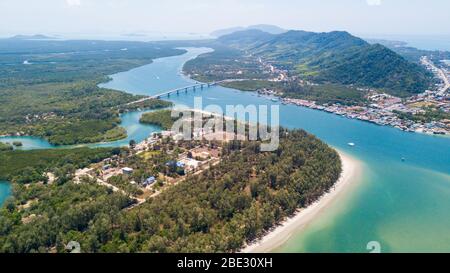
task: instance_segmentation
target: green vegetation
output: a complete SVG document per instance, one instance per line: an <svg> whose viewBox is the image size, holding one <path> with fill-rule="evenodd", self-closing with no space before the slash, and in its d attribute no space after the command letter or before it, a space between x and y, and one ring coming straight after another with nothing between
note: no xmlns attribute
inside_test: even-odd
<svg viewBox="0 0 450 273"><path fill-rule="evenodd" d="M26 86L39 84L66 83L86 81L104 82L108 75L127 70L150 63L156 58L180 55L186 51L169 46L165 46L161 44L139 42L91 41L87 40L73 41L47 41L4 39L0 39L0 66L0 88L15 86ZM26 59L30 64L23 64Z"/></svg>
<svg viewBox="0 0 450 273"><path fill-rule="evenodd" d="M321 141L303 131L282 131L279 149L273 152L261 152L259 142L228 142L222 149L222 161L196 177L188 175L184 181L169 188L147 202L133 209L125 209L133 203L128 197L96 184L88 179L79 184L70 182L49 184L33 183L26 186L13 182L13 197L6 202L0 213L0 252L46 252L53 251L64 252L64 245L73 240L80 243L83 252L230 252L239 250L245 242L255 239L300 208L307 206L314 202L336 182L341 172L341 165L338 154ZM122 185L121 178L116 178L115 184ZM152 156L166 156L163 152ZM133 161L139 157L130 157Z"/></svg>
<svg viewBox="0 0 450 273"><path fill-rule="evenodd" d="M230 79L263 79L268 78L261 68L259 63L252 57L244 55L244 52L221 45L212 44L211 46L216 50L214 52L203 54L194 59L187 62L184 66L183 70L193 78L199 81L208 82Z"/></svg>
<svg viewBox="0 0 450 273"><path fill-rule="evenodd" d="M18 133L43 137L53 144L60 145L116 140L126 137L124 129L118 127L119 121L119 113L140 108L153 109L170 106L170 103L157 100L152 100L130 105L128 103L144 98L144 96L135 96L122 92L100 88L96 85L107 80L107 75L149 63L155 58L181 54L185 51L158 44L134 42L74 41L39 41L8 39L0 39L0 102L2 106L0 110L0 134L12 135ZM23 64L25 59L30 64Z"/></svg>
<svg viewBox="0 0 450 273"><path fill-rule="evenodd" d="M119 113L128 110L132 110L139 106L151 109L165 107L171 104L157 100L152 100L137 105L123 106L119 109L113 107L134 101L140 98L121 92L97 88L96 84L84 83L77 84L58 84L60 89L52 89L57 86L49 85L33 85L34 90L30 92L19 87L10 89L0 90L0 101L4 107L0 111L1 134L13 134L17 132L21 132L26 135L31 135L45 137L51 144L63 145L109 141L126 137L125 129L117 127L120 122Z"/></svg>
<svg viewBox="0 0 450 273"><path fill-rule="evenodd" d="M116 175L118 176L113 176L109 178L107 182L125 191L125 192L134 196L142 194L142 191L137 185L131 184L127 176L125 175Z"/></svg>
<svg viewBox="0 0 450 273"><path fill-rule="evenodd" d="M379 44L371 45L364 41L345 32L316 33L301 31L291 31L278 35L274 35L254 30L235 33L220 37L218 42L249 53L256 57L261 57L266 61L272 63L276 66L287 70L292 74L308 80L324 83L337 83L347 85L353 85L383 89L392 94L401 95L423 92L431 84L431 75L423 68L406 60L398 54Z"/></svg>
<svg viewBox="0 0 450 273"><path fill-rule="evenodd" d="M305 99L303 100L315 101L319 104L331 104L338 103L344 105L362 105L367 104L366 93L354 87L336 84L307 85L292 81L286 83L265 81L261 80L248 80L244 81L239 81L229 82L221 84L226 87L232 88L244 91L257 91L265 89L276 91L286 98Z"/></svg>
<svg viewBox="0 0 450 273"><path fill-rule="evenodd" d="M363 105L367 103L366 95L364 91L361 91L356 88L341 85L331 84L316 85L312 86L307 86L296 83L291 82L284 87L283 91L284 97L302 99L306 100L315 101L319 104L333 104L338 103L342 105Z"/></svg>
<svg viewBox="0 0 450 273"><path fill-rule="evenodd" d="M61 149L39 150L22 151L18 150L14 151L4 151L0 152L0 162L3 162L0 166L0 180L6 180L16 182L21 181L27 183L41 181L40 179L46 180L43 176L44 171L54 171L59 168L66 167L69 165L71 170L85 167L92 163L98 162L107 157L120 153L120 149L114 148L101 148L97 149L81 148L76 148L72 149Z"/></svg>
<svg viewBox="0 0 450 273"><path fill-rule="evenodd" d="M270 89L275 90L279 89L284 86L283 85L282 83L277 82L273 82L265 80L242 80L244 81L239 81L227 82L220 84L225 87L241 90L244 91L255 91L263 89Z"/></svg>
<svg viewBox="0 0 450 273"><path fill-rule="evenodd" d="M107 141L112 141L124 138L127 136L125 128L117 127L119 120L117 119L113 119L111 120L68 120L52 121L44 125L45 130L44 135L50 143L61 145L68 145L80 143L93 143ZM41 133L35 133L32 135L41 135ZM37 128L38 131L41 128Z"/></svg>
<svg viewBox="0 0 450 273"><path fill-rule="evenodd" d="M178 118L175 118L171 117L171 110L161 110L159 111L151 112L143 114L140 120L141 123L155 125L159 126L165 130L167 130L171 129L174 123Z"/></svg>
<svg viewBox="0 0 450 273"><path fill-rule="evenodd" d="M172 102L156 99L150 99L152 100L147 100L127 105L122 105L118 107L120 113L131 111L144 110L159 109L171 107L173 104Z"/></svg>
<svg viewBox="0 0 450 273"><path fill-rule="evenodd" d="M110 189L90 181L79 185L72 183L64 183L60 185L56 183L50 185L40 184L31 184L27 187L19 184L14 184L13 189L14 199L7 200L4 208L0 213L1 231L0 252L32 253L41 252L50 252L49 247L55 247L53 251L64 252L64 248L68 241L79 241L87 245L82 249L97 248L109 251L98 244L111 236L110 217L118 216L123 208L128 207L133 201L128 197L119 193L115 193ZM32 200L29 209L21 209L21 205L28 204L24 201L22 203L17 200ZM91 230L96 234L88 239L82 231ZM120 238L120 234L116 233L113 237Z"/></svg>
<svg viewBox="0 0 450 273"><path fill-rule="evenodd" d="M318 73L313 79L323 82L335 82L348 85L351 84L359 86L382 89L391 94L399 96L407 96L416 93L424 92L431 85L431 75L423 68L415 64L410 63L392 51L380 45L373 45L364 47L342 55L336 60L329 59L317 60L308 64L308 68Z"/></svg>
<svg viewBox="0 0 450 273"><path fill-rule="evenodd" d="M9 145L11 144L0 142L0 151L8 151L13 150L13 146Z"/></svg>
<svg viewBox="0 0 450 273"><path fill-rule="evenodd" d="M415 122L417 122L428 123L433 121L450 120L450 113L444 111L440 109L438 109L431 107L425 107L424 110L426 112L422 113L414 114L401 112L397 111L394 111L397 116L402 119L407 120L411 120Z"/></svg>

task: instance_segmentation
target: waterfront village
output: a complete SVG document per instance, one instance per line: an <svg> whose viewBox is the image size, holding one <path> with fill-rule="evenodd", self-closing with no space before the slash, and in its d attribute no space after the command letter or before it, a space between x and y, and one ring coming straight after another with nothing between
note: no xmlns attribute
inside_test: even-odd
<svg viewBox="0 0 450 273"><path fill-rule="evenodd" d="M103 160L84 169L80 169L75 172L74 183L86 183L93 182L107 187L116 192L120 192L134 200L134 204L126 209L131 209L144 203L151 198L155 197L168 188L184 181L187 177L200 174L211 167L220 163L223 146L229 142L236 139L236 135L232 133L222 132L202 128L193 131L193 137L200 140L185 141L182 134L172 131L163 131L159 133L154 133L147 139L137 144L130 143L130 149L125 149L119 154Z"/></svg>
<svg viewBox="0 0 450 273"><path fill-rule="evenodd" d="M431 71L440 82L433 87L434 91L428 90L423 93L406 98L401 98L367 88L358 88L358 90L366 93L366 98L369 103L363 106L350 106L338 104L318 104L314 101L290 98L281 98L282 104L293 104L314 109L325 111L350 118L352 118L374 123L380 125L388 125L405 131L439 135L450 135L450 119L446 118L429 121L417 120L413 118L416 115L422 115L426 114L425 108L433 109L448 114L450 113L450 73L448 63L443 62L442 66L438 67L427 57L423 56L421 60L421 64ZM271 64L263 62L260 58L259 62L263 65L264 69L277 76L269 81L286 81L293 80L288 76L288 72L275 67ZM257 91L262 95L277 96L284 95L278 91L270 89L261 89ZM314 85L316 84L300 80L300 82L306 85Z"/></svg>

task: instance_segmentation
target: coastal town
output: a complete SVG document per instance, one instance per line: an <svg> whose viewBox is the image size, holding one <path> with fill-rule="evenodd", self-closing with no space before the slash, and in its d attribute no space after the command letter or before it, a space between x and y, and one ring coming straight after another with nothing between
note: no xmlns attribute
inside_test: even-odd
<svg viewBox="0 0 450 273"><path fill-rule="evenodd" d="M76 184L93 182L109 188L115 192L120 192L134 201L127 209L132 209L159 195L165 190L182 182L189 176L198 175L221 162L222 145L236 138L234 134L223 132L211 132L201 129L192 134L202 139L197 141L184 141L180 133L172 131L164 131L152 134L146 139L139 143L132 141L129 146L129 150L105 159L86 168L75 170L74 180ZM49 177L54 175L50 173Z"/></svg>
<svg viewBox="0 0 450 273"><path fill-rule="evenodd" d="M259 89L258 93L265 95L279 97L283 104L292 104L332 113L349 118L356 119L382 125L391 126L407 132L413 132L437 135L450 135L450 74L448 62L443 62L439 67L432 62L428 57L424 56L421 59L421 64L429 70L435 77L438 81L432 89L406 98L401 98L369 88L356 88L360 91L366 93L365 97L368 102L365 106L346 105L335 103L320 104L315 101L286 97L281 91L268 88ZM266 63L259 59L259 61L265 70L276 76L268 81L275 82L286 82L299 79L288 76L288 71L274 67L272 64ZM317 84L306 81L300 80L303 85L315 85Z"/></svg>

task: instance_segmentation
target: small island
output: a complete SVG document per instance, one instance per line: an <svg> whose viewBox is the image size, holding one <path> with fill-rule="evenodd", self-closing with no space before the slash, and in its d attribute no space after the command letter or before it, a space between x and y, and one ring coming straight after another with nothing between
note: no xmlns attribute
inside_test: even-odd
<svg viewBox="0 0 450 273"><path fill-rule="evenodd" d="M144 113L140 119L140 123L154 125L158 126L165 130L169 130L177 119L171 117L171 110L163 110L161 111L150 112L148 113Z"/></svg>
<svg viewBox="0 0 450 273"><path fill-rule="evenodd" d="M23 145L23 143L19 141L14 141L13 144L13 146L18 147L22 147Z"/></svg>

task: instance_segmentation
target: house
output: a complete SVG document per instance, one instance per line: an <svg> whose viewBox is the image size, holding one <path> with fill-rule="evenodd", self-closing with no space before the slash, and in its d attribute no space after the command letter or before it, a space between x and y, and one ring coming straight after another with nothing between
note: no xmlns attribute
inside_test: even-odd
<svg viewBox="0 0 450 273"><path fill-rule="evenodd" d="M206 160L211 157L211 155L208 151L202 150L198 149L200 150L193 150L192 153L192 157L196 159L199 158L201 160Z"/></svg>
<svg viewBox="0 0 450 273"><path fill-rule="evenodd" d="M180 141L184 139L184 137L185 139L184 134L180 133L173 136L173 138L174 141Z"/></svg>
<svg viewBox="0 0 450 273"><path fill-rule="evenodd" d="M144 181L143 186L147 187L148 186L153 184L157 181L155 177L153 176L152 176L148 178Z"/></svg>
<svg viewBox="0 0 450 273"><path fill-rule="evenodd" d="M133 173L133 169L128 167L124 167L123 169L122 167L122 173L126 175L129 175Z"/></svg>
<svg viewBox="0 0 450 273"><path fill-rule="evenodd" d="M173 161L169 161L164 165L169 166L175 166L177 162L172 160Z"/></svg>
<svg viewBox="0 0 450 273"><path fill-rule="evenodd" d="M179 161L176 163L177 167L182 168L186 167L185 166L185 163L180 161Z"/></svg>
<svg viewBox="0 0 450 273"><path fill-rule="evenodd" d="M163 138L167 137L171 137L174 133L171 131L163 131L162 130L161 135Z"/></svg>
<svg viewBox="0 0 450 273"><path fill-rule="evenodd" d="M200 163L200 162L194 159L187 158L183 158L185 159L181 160L181 163L183 163L185 167L187 172L191 172L196 170L199 167Z"/></svg>

